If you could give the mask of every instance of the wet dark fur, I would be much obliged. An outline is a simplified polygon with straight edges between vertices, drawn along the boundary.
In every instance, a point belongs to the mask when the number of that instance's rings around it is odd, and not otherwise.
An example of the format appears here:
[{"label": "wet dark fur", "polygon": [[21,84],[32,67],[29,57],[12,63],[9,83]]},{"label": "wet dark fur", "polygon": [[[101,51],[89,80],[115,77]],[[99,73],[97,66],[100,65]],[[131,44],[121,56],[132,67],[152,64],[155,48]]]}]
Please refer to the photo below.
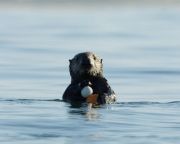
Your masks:
[{"label": "wet dark fur", "polygon": [[70,62],[69,69],[71,77],[71,84],[68,86],[63,95],[63,100],[70,103],[79,102],[81,103],[86,101],[86,98],[83,98],[81,95],[81,90],[84,86],[89,85],[92,87],[93,91],[94,94],[98,94],[99,95],[97,100],[98,102],[98,104],[103,104],[115,101],[115,96],[114,92],[109,85],[106,79],[104,78],[103,73],[103,68],[102,59],[101,59],[97,56],[94,54],[90,52],[83,52],[85,53],[80,53],[76,55],[75,56],[73,59],[69,60]]}]

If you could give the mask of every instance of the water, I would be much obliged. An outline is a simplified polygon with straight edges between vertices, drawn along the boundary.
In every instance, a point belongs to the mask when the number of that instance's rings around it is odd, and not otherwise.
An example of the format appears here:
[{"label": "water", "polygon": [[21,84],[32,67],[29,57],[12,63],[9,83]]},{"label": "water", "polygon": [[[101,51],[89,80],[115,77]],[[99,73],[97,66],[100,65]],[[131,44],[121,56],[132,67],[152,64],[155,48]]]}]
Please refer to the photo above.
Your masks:
[{"label": "water", "polygon": [[[56,9],[4,9],[0,9],[0,17],[1,21],[0,26],[0,144],[41,144],[51,143],[55,144],[64,143],[97,143],[114,144],[118,143],[129,144],[139,144],[143,143],[152,144],[179,144],[180,138],[180,70],[180,43],[179,39],[180,35],[180,10],[175,7],[164,8],[160,7],[148,7],[140,8],[136,7],[94,8],[92,10],[88,8],[73,8],[69,9],[62,8]],[[68,104],[61,101],[61,97],[70,80],[68,69],[68,59],[72,58],[75,54],[84,51],[93,51],[102,57],[104,62],[104,70],[105,76],[116,93],[119,101],[115,104],[95,109],[89,114],[86,107],[77,108],[73,108]]]}]

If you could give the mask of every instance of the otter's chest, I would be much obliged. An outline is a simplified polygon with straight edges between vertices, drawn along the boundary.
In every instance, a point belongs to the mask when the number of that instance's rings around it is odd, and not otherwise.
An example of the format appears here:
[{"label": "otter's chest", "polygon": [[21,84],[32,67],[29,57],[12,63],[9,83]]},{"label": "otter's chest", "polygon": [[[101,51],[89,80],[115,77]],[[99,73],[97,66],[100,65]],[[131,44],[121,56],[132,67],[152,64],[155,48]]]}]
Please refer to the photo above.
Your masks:
[{"label": "otter's chest", "polygon": [[97,94],[100,93],[98,94],[105,93],[108,91],[107,83],[105,79],[104,80],[102,79],[95,79],[91,80],[92,85],[91,86],[95,94],[96,92]]}]

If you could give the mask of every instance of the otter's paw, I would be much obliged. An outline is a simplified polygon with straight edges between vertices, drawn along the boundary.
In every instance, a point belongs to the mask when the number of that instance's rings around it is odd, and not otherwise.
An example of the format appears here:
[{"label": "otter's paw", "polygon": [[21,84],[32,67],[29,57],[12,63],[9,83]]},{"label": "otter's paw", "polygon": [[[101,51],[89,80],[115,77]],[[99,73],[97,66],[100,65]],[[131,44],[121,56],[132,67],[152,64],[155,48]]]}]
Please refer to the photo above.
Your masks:
[{"label": "otter's paw", "polygon": [[115,102],[116,100],[116,95],[115,94],[111,94],[111,95],[106,94],[105,98],[106,104],[111,104]]},{"label": "otter's paw", "polygon": [[85,80],[81,82],[78,84],[81,88],[82,88],[86,86],[91,86],[92,84],[89,80]]}]

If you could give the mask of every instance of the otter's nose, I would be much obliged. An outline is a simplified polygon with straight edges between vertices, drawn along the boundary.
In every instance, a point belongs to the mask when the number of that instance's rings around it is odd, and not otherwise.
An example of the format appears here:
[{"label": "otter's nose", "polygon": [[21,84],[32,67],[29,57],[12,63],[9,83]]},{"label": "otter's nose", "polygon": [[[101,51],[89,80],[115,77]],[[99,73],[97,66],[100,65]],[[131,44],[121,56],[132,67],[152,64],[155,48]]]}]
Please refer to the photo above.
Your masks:
[{"label": "otter's nose", "polygon": [[92,65],[90,60],[88,59],[83,59],[82,64],[83,67],[91,67]]}]

